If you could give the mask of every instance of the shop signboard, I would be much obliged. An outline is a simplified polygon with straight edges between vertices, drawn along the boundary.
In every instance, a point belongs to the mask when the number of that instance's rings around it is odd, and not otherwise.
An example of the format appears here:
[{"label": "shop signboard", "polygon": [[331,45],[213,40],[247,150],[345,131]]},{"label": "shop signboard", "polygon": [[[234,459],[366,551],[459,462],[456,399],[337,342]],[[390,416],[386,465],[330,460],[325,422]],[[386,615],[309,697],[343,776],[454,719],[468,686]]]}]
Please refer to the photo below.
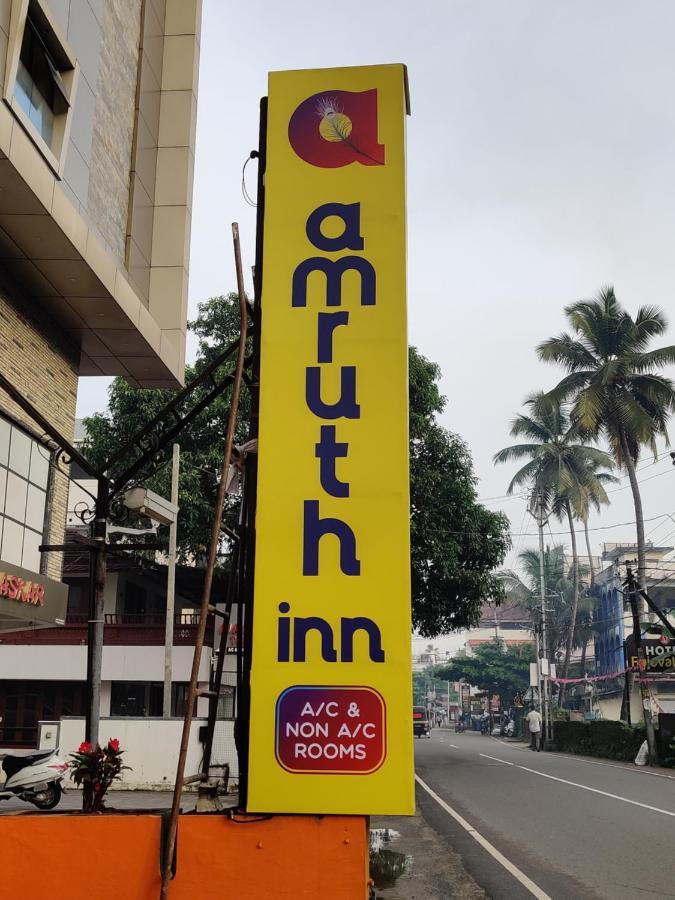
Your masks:
[{"label": "shop signboard", "polygon": [[65,624],[68,596],[68,586],[43,575],[0,560],[0,632],[14,631],[37,627],[59,626]]},{"label": "shop signboard", "polygon": [[[675,640],[666,638],[648,639],[642,638],[642,644],[645,660],[645,671],[649,673],[670,675],[675,673]],[[627,665],[632,668],[638,667],[638,656],[634,639],[631,633],[626,639],[626,653]]]},{"label": "shop signboard", "polygon": [[404,66],[381,66],[272,73],[270,77],[266,149],[259,441],[251,692],[248,810],[296,813],[414,814],[413,750],[410,723],[411,686],[409,513],[404,142],[407,90]]}]

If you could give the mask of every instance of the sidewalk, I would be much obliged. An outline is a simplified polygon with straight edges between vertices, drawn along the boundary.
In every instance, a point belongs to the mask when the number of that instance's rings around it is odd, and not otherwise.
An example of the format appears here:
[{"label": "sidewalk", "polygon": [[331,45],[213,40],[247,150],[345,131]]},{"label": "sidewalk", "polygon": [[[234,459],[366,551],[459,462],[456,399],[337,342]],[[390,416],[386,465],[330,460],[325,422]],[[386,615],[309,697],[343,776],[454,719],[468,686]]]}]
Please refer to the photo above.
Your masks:
[{"label": "sidewalk", "polygon": [[370,822],[371,832],[371,876],[375,881],[375,897],[379,900],[448,900],[455,897],[464,900],[484,900],[488,897],[464,868],[459,854],[450,849],[426,823],[418,812],[414,817],[372,817]]}]

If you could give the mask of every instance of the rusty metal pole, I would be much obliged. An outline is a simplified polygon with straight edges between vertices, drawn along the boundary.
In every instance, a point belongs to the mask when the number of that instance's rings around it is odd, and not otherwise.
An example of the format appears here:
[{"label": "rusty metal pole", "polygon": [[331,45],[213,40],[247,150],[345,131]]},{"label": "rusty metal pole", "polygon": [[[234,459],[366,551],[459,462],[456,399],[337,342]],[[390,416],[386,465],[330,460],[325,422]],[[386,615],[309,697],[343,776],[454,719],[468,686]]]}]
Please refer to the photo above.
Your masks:
[{"label": "rusty metal pole", "polygon": [[232,230],[240,311],[240,336],[224,448],[223,460],[215,505],[213,524],[204,577],[204,584],[191,675],[188,693],[169,825],[163,867],[160,899],[167,900],[171,876],[173,855],[175,850],[181,795],[184,784],[185,766],[194,708],[199,693],[197,687],[200,663],[209,611],[214,571],[221,537],[221,527],[225,498],[225,491],[232,452],[240,391],[245,358],[248,321],[248,311],[245,294],[238,224],[233,222]]}]

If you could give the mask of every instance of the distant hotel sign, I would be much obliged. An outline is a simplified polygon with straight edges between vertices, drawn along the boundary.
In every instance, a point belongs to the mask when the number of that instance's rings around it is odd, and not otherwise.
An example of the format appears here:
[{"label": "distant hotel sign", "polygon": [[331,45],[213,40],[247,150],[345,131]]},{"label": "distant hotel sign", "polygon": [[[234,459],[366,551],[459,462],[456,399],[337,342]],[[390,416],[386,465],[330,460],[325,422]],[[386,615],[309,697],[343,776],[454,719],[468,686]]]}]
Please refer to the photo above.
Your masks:
[{"label": "distant hotel sign", "polygon": [[66,617],[68,594],[68,586],[39,574],[13,565],[0,560],[0,632],[20,630],[30,627],[43,627],[63,625]]},{"label": "distant hotel sign", "polygon": [[[651,639],[642,639],[646,666],[644,670],[648,673],[660,673],[671,674],[675,673],[675,640]],[[627,665],[632,668],[637,668],[639,664],[638,657],[633,636],[629,635],[626,640],[626,649]]]}]

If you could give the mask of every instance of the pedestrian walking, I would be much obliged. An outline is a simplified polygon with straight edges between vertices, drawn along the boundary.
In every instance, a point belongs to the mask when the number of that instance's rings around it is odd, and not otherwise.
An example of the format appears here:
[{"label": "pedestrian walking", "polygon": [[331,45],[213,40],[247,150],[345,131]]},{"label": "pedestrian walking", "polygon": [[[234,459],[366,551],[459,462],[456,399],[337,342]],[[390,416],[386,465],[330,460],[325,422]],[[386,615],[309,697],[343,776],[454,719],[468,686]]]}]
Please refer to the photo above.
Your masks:
[{"label": "pedestrian walking", "polygon": [[542,718],[540,713],[532,706],[526,717],[530,733],[530,749],[533,751],[540,751],[541,747],[541,734]]}]

